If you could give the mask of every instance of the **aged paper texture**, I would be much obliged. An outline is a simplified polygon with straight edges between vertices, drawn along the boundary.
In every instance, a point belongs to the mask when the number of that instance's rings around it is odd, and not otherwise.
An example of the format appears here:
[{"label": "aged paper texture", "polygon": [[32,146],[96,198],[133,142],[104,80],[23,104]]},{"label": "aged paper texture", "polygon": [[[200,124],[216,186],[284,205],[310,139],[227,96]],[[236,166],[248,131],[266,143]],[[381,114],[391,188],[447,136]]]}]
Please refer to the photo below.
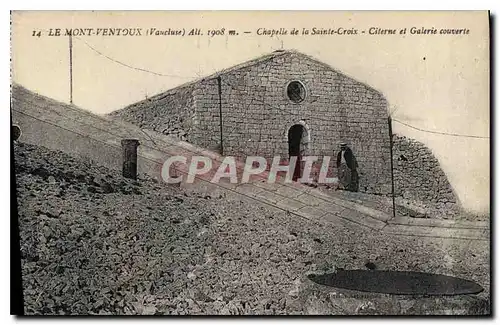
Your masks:
[{"label": "aged paper texture", "polygon": [[133,11],[13,11],[11,17],[11,104],[24,313],[31,315],[132,315],[143,314],[166,315],[490,315],[490,65],[489,14],[485,11],[438,12],[298,11],[193,11],[189,12]]}]

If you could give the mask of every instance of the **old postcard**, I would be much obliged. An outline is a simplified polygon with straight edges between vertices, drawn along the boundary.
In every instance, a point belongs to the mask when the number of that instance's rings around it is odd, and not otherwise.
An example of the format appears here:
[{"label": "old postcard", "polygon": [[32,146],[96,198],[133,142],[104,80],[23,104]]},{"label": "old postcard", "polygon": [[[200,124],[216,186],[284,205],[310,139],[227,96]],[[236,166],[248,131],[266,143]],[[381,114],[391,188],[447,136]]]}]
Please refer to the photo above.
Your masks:
[{"label": "old postcard", "polygon": [[249,11],[245,12],[13,11],[11,17],[11,104],[14,175],[13,193],[17,199],[11,222],[20,239],[13,242],[20,274],[12,274],[13,301],[25,315],[490,315],[490,67],[489,12],[439,12]]}]

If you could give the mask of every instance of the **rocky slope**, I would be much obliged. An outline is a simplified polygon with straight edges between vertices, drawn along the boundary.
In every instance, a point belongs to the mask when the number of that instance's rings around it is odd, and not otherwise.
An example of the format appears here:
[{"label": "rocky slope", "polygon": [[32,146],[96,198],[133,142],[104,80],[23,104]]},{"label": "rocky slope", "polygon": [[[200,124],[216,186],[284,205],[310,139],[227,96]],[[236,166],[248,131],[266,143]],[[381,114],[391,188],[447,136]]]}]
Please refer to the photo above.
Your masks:
[{"label": "rocky slope", "polygon": [[[21,257],[26,314],[309,314],[414,313],[487,313],[489,298],[489,258],[486,244],[471,242],[464,245],[447,240],[410,237],[393,238],[352,226],[316,223],[248,202],[240,197],[228,195],[214,197],[157,183],[145,176],[134,182],[123,178],[119,173],[44,148],[18,143],[15,147],[15,166],[21,240]],[[359,297],[355,293],[316,285],[306,278],[307,272],[341,268],[350,269],[363,268],[368,261],[380,269],[424,271],[458,276],[476,281],[486,289],[482,294],[453,300],[425,299],[411,298],[404,307],[390,296],[378,295]]]}]

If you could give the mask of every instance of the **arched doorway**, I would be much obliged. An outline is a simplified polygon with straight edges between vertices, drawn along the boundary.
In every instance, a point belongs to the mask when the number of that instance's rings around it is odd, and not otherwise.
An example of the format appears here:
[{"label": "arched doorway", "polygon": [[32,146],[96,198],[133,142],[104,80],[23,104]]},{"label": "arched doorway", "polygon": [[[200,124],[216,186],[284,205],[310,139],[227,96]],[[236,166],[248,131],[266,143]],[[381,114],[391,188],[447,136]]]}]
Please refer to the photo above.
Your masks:
[{"label": "arched doorway", "polygon": [[304,139],[307,135],[307,131],[302,124],[296,124],[291,126],[288,132],[288,150],[289,158],[293,157],[297,157],[296,165],[293,176],[293,181],[297,181],[302,175],[302,165],[301,161],[303,156],[305,152]]}]

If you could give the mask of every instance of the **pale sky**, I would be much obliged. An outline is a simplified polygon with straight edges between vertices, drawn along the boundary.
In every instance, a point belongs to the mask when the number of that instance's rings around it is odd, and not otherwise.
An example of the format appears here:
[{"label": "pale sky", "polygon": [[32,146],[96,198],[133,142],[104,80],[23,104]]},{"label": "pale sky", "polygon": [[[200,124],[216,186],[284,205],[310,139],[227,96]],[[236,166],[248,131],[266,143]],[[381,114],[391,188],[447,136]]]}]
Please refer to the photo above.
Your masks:
[{"label": "pale sky", "polygon": [[[143,36],[108,36],[96,35],[73,38],[73,96],[75,105],[99,114],[107,113],[184,83],[279,49],[293,49],[309,55],[382,92],[395,112],[393,118],[422,129],[448,133],[463,134],[489,137],[489,29],[487,12],[129,12],[14,12],[12,16],[12,80],[43,95],[69,103],[69,39],[64,36],[48,36],[49,29],[84,28],[104,29],[109,28],[141,28]],[[489,209],[490,166],[489,139],[464,138],[426,133],[395,123],[394,132],[423,142],[434,152],[465,208],[483,213]],[[293,29],[358,29],[358,35],[304,35],[257,36],[257,28],[276,29]],[[204,36],[147,36],[143,33],[150,29],[171,30],[200,28]],[[410,35],[410,27],[442,30],[442,28],[469,29],[469,35]],[[407,27],[407,35],[367,35],[371,27],[398,30]],[[132,69],[111,61],[104,55],[136,68],[150,70],[164,76],[156,75]],[[207,31],[225,28],[225,36],[208,37]],[[228,30],[236,30],[240,35],[229,37]],[[86,45],[84,41],[103,54],[98,54]],[[34,32],[41,31],[41,37],[32,36]]]}]

